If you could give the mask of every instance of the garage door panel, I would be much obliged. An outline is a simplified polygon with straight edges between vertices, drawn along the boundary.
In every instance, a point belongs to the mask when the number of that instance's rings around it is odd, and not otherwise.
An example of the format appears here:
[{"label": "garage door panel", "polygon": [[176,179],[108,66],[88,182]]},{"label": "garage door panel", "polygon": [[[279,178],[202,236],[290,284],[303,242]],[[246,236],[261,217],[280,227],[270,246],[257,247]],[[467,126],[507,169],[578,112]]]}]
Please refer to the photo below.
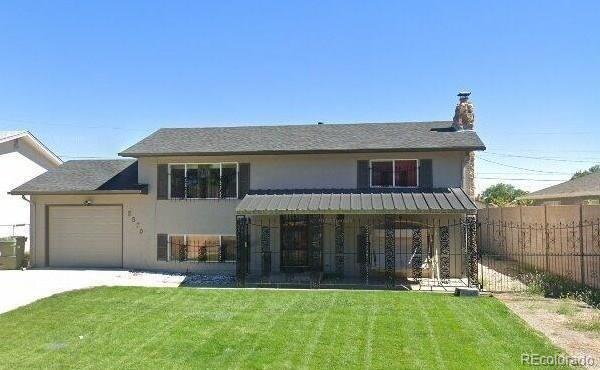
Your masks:
[{"label": "garage door panel", "polygon": [[49,258],[50,266],[57,267],[122,267],[122,208],[118,206],[61,206],[49,208]]}]

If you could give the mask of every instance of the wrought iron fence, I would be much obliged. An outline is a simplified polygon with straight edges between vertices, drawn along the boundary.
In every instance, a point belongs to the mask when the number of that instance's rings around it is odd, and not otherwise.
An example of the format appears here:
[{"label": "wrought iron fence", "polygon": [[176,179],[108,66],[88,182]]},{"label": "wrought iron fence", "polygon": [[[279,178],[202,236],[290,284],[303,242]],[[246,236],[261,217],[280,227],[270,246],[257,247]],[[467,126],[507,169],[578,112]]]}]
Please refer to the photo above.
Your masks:
[{"label": "wrought iron fence", "polygon": [[525,290],[538,279],[549,276],[559,278],[572,284],[600,290],[600,219],[582,219],[577,222],[548,224],[549,223],[519,223],[489,220],[480,223],[478,229],[480,250],[479,255],[479,280],[483,289],[496,292]]},{"label": "wrought iron fence", "polygon": [[475,219],[449,215],[436,218],[424,216],[376,215],[368,216],[345,215],[286,215],[282,216],[237,216],[237,279],[239,285],[325,287],[357,287],[400,289],[419,289],[452,288],[456,286],[478,286],[477,224]]},{"label": "wrought iron fence", "polygon": [[168,261],[177,262],[189,262],[193,263],[210,262],[236,262],[236,251],[235,238],[231,237],[215,236],[200,236],[194,239],[194,236],[170,236],[168,243],[168,248],[167,257]]}]

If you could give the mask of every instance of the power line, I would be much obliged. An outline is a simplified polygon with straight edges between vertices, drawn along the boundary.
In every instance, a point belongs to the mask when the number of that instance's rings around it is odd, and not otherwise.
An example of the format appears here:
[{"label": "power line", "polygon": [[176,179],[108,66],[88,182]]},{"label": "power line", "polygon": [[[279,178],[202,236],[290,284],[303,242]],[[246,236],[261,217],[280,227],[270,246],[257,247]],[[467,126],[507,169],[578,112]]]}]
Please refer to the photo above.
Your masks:
[{"label": "power line", "polygon": [[580,160],[560,158],[561,157],[548,157],[532,156],[522,155],[510,154],[506,154],[491,152],[482,153],[482,154],[489,155],[505,157],[533,159],[551,161],[563,162],[584,163],[596,163],[600,162],[600,159]]},{"label": "power line", "polygon": [[524,171],[517,171],[515,172],[476,172],[477,175],[530,175],[541,176],[545,176],[556,175],[554,174],[543,174],[545,173],[539,174],[534,174]]},{"label": "power line", "polygon": [[553,174],[572,175],[572,173],[561,172],[549,171],[545,171],[526,168],[508,165],[503,163],[497,162],[484,158],[479,158],[480,160],[506,167],[511,168],[527,171],[539,173]]},{"label": "power line", "polygon": [[[560,152],[563,153],[600,153],[600,150],[574,150],[562,149],[561,147]],[[520,150],[520,152],[527,153],[554,153],[554,151],[544,150],[534,150],[529,149],[525,150]],[[491,149],[497,151],[495,152],[501,151],[499,152],[506,151],[500,147],[495,147]],[[512,153],[513,149],[515,148],[511,148],[506,150],[507,153]],[[484,153],[488,153],[487,151]]]},{"label": "power line", "polygon": [[518,181],[530,181],[551,182],[561,182],[568,181],[565,179],[541,179],[521,178],[512,178],[492,177],[478,177],[476,175],[476,180],[478,179],[495,180]]},{"label": "power line", "polygon": [[15,123],[19,125],[39,125],[55,127],[74,127],[84,129],[108,129],[113,130],[136,131],[148,131],[148,128],[117,127],[101,126],[82,126],[81,124],[59,123],[35,122],[19,120],[9,120],[0,118],[1,122]]}]

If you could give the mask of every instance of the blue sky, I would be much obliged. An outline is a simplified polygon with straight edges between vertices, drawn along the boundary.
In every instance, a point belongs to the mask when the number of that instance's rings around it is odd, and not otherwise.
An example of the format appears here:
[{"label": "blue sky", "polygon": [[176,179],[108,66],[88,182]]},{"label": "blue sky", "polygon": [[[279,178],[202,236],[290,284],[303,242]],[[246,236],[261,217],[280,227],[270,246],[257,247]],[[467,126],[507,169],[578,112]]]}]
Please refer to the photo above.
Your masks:
[{"label": "blue sky", "polygon": [[489,149],[477,157],[478,190],[501,179],[540,179],[557,181],[504,180],[532,191],[568,178],[570,173],[600,162],[600,25],[600,2],[552,1],[502,2],[286,1],[218,2],[84,1],[13,1],[0,4],[0,129],[29,129],[64,159],[76,157],[110,157],[160,127],[255,124],[442,120],[451,119],[458,89],[471,89],[477,116],[476,127]]}]

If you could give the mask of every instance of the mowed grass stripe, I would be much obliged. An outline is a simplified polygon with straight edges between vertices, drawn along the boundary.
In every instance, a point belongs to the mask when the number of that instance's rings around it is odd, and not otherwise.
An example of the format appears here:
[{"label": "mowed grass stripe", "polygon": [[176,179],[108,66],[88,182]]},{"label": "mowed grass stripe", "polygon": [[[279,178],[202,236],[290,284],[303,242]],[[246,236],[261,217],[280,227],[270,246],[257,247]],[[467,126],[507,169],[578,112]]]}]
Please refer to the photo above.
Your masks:
[{"label": "mowed grass stripe", "polygon": [[57,295],[0,316],[0,368],[126,368],[135,369],[224,368],[320,369],[389,368],[408,369],[431,368],[496,368],[500,369],[529,368],[521,363],[521,353],[560,354],[546,339],[529,328],[496,299],[489,297],[474,299],[427,293],[397,292],[250,290],[226,289],[222,290],[103,287]]}]

